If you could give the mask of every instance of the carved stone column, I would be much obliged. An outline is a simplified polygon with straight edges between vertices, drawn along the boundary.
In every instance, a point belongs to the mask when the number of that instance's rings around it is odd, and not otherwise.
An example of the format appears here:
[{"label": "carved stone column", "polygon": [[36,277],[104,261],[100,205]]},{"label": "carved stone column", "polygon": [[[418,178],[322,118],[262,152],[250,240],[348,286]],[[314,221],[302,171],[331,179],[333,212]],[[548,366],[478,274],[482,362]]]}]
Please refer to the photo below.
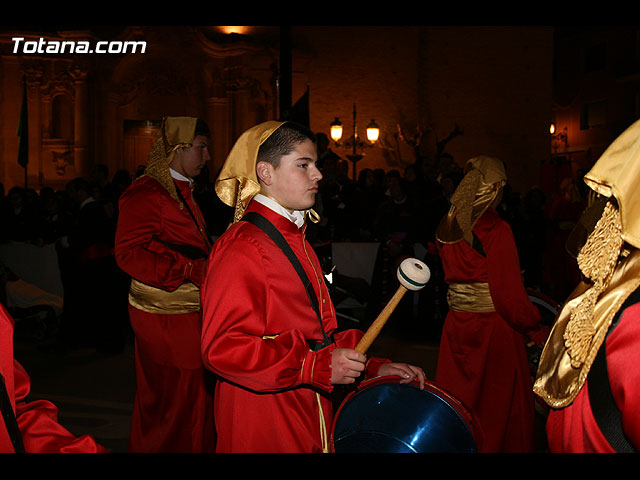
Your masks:
[{"label": "carved stone column", "polygon": [[71,69],[70,74],[74,81],[75,89],[74,116],[74,161],[76,172],[79,176],[87,176],[89,173],[88,156],[89,123],[88,106],[88,88],[86,80],[88,71],[85,67],[78,65],[74,65]]},{"label": "carved stone column", "polygon": [[25,179],[29,178],[28,184],[36,183],[41,184],[43,177],[42,155],[41,146],[42,141],[41,118],[41,94],[40,90],[45,67],[39,63],[31,63],[25,67],[24,73],[26,78],[28,103],[27,104],[28,111],[29,137],[28,141],[29,153],[29,162],[27,166],[28,175],[25,175]]},{"label": "carved stone column", "polygon": [[125,168],[123,156],[122,145],[123,140],[122,137],[122,120],[119,115],[119,109],[121,98],[119,93],[109,91],[106,93],[105,108],[105,120],[103,133],[105,138],[102,142],[104,153],[101,163],[107,164],[110,170],[114,172],[121,168]]},{"label": "carved stone column", "polygon": [[247,75],[246,66],[235,64],[225,67],[225,82],[224,84],[227,97],[230,99],[230,110],[231,136],[234,141],[246,130],[252,126],[249,116],[249,107],[251,88],[251,81]]}]

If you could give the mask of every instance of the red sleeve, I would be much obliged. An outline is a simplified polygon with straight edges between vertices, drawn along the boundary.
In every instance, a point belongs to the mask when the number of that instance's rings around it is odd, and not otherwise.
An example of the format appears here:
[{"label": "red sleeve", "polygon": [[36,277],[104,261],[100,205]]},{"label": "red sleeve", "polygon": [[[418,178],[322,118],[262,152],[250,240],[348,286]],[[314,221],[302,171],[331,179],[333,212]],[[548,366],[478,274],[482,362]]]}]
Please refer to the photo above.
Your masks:
[{"label": "red sleeve", "polygon": [[[267,317],[275,311],[283,318],[291,312],[286,308],[272,308],[276,304],[283,305],[282,299],[272,298],[273,292],[269,287],[270,281],[263,262],[269,256],[255,239],[240,234],[219,239],[208,262],[205,282],[201,292],[203,312],[202,343],[202,355],[205,366],[225,379],[256,391],[263,392],[276,391],[300,385],[312,385],[326,391],[331,391],[331,354],[335,348],[354,348],[364,333],[356,329],[334,332],[335,344],[315,352],[310,349],[303,331],[287,322],[285,328],[277,332],[277,336],[270,335]],[[375,375],[381,363],[387,360],[372,361],[367,371],[368,376]],[[297,301],[309,302],[306,296]],[[317,322],[314,315],[313,326]]]},{"label": "red sleeve", "polygon": [[202,291],[203,320],[202,339],[202,357],[206,367],[228,380],[259,392],[275,391],[303,384],[310,384],[330,391],[330,358],[333,347],[328,347],[316,352],[311,351],[302,332],[294,328],[281,332],[276,337],[266,338],[268,299],[267,279],[261,259],[262,253],[259,246],[250,239],[236,237],[229,242],[217,245],[216,254],[210,257],[205,282]]},{"label": "red sleeve", "polygon": [[508,322],[514,329],[523,333],[532,332],[538,328],[541,320],[540,313],[530,300],[523,285],[519,261],[515,242],[509,225],[503,221],[499,221],[488,232],[482,243],[487,259],[490,292],[496,310],[504,320]]},{"label": "red sleeve", "polygon": [[200,286],[204,270],[205,259],[193,260],[171,249],[154,239],[154,235],[162,238],[164,218],[171,212],[164,195],[156,189],[134,184],[123,195],[121,199],[115,245],[115,257],[120,268],[132,277],[146,284],[169,291],[173,291],[188,280]]},{"label": "red sleeve", "polygon": [[39,400],[27,402],[26,398],[30,388],[30,380],[25,370],[18,362],[14,362],[14,373],[16,404],[16,418],[25,448],[26,453],[104,453],[108,451],[96,442],[92,437],[85,435],[77,437],[72,434],[58,422],[57,409],[51,402],[44,400]]}]

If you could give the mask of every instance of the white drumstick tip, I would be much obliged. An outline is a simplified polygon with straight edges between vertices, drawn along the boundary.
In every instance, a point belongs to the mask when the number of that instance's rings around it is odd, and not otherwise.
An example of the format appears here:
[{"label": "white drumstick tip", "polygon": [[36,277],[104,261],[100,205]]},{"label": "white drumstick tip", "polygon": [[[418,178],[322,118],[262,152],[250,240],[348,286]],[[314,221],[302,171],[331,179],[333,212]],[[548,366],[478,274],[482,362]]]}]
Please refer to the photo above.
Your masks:
[{"label": "white drumstick tip", "polygon": [[415,258],[407,258],[402,262],[398,268],[397,275],[400,284],[409,290],[416,291],[422,289],[428,282],[431,276],[429,267],[423,262]]}]

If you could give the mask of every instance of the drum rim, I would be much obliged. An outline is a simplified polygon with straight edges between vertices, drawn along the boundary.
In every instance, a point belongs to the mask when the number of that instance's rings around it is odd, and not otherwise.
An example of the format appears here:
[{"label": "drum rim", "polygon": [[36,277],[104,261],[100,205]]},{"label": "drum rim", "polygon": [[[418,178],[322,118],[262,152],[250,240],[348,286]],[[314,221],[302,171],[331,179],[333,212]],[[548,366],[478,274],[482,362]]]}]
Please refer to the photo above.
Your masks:
[{"label": "drum rim", "polygon": [[[409,383],[403,383],[401,378],[397,376],[379,376],[364,381],[354,390],[347,395],[341,403],[333,416],[330,434],[330,443],[331,451],[335,453],[335,446],[334,442],[336,425],[343,409],[348,402],[350,400],[361,391],[374,387],[380,384],[402,383],[408,386],[419,388],[419,382],[417,379]],[[441,396],[444,401],[456,412],[467,427],[475,439],[475,434],[472,422],[472,417],[469,411],[463,406],[461,402],[429,380],[425,380],[424,389],[429,392],[437,396]]]},{"label": "drum rim", "polygon": [[525,288],[526,292],[529,297],[533,296],[534,297],[547,303],[549,307],[556,310],[556,311],[560,309],[561,305],[556,301],[552,298],[546,294],[537,290],[530,288]]}]

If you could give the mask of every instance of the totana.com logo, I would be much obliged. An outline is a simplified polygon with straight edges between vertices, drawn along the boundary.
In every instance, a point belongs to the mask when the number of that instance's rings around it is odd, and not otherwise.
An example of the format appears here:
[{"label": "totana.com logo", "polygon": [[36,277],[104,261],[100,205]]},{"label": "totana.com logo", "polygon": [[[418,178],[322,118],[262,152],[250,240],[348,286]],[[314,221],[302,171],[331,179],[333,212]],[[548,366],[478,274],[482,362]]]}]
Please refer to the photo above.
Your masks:
[{"label": "totana.com logo", "polygon": [[116,54],[137,53],[145,53],[146,49],[146,41],[97,41],[93,47],[91,42],[87,41],[69,41],[47,40],[41,37],[37,40],[27,40],[23,37],[13,37],[12,40],[14,44],[13,53],[30,54],[53,54],[68,53],[73,54],[102,53]]}]

